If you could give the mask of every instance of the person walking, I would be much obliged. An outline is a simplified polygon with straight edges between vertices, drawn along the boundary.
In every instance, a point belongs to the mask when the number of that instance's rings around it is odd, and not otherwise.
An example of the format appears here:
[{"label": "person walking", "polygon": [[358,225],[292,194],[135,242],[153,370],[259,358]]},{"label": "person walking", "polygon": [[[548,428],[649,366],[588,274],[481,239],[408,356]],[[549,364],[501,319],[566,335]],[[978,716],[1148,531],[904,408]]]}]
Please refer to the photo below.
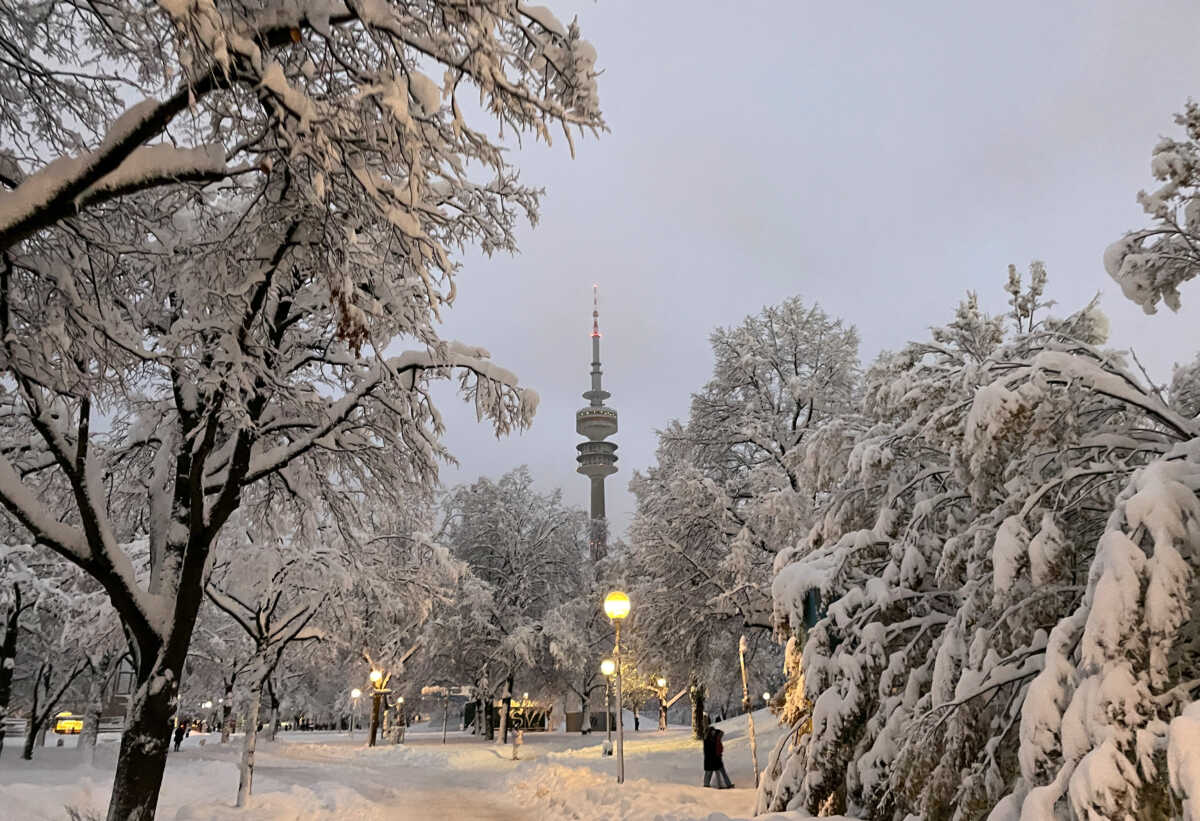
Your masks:
[{"label": "person walking", "polygon": [[724,734],[720,729],[710,726],[706,732],[703,742],[703,753],[705,773],[703,787],[710,787],[713,775],[716,775],[716,789],[730,788],[734,787],[725,770],[723,762],[723,747],[722,738]]},{"label": "person walking", "polygon": [[181,743],[186,731],[184,723],[180,723],[174,730],[174,751],[179,752]]}]

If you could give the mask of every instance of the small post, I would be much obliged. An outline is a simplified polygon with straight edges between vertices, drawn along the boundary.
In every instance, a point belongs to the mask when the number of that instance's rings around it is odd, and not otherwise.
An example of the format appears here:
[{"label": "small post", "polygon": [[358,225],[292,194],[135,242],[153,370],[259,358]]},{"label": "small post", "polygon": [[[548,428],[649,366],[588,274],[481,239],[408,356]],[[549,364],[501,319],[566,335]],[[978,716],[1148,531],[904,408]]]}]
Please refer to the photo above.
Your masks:
[{"label": "small post", "polygon": [[606,713],[606,740],[611,746],[611,679],[606,679],[606,699],[605,703]]}]

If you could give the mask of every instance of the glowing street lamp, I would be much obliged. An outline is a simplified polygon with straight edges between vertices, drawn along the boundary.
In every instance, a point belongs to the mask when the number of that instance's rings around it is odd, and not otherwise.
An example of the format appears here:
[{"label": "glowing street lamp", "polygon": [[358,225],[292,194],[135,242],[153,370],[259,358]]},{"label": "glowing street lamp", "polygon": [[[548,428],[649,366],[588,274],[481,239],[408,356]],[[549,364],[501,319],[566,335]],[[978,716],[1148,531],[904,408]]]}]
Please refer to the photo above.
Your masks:
[{"label": "glowing street lamp", "polygon": [[611,754],[611,689],[612,677],[616,669],[613,660],[605,658],[601,663],[600,667],[601,673],[605,676],[606,708],[605,714],[606,718],[606,727],[607,747],[604,754]]},{"label": "glowing street lamp", "polygon": [[355,726],[359,699],[362,695],[362,691],[358,688],[353,688],[350,693],[350,695],[352,702],[352,709],[350,725],[350,737],[353,737]]},{"label": "glowing street lamp", "polygon": [[763,698],[764,702],[769,702],[771,698],[771,696],[770,692],[764,692],[763,694]]},{"label": "glowing street lamp", "polygon": [[613,591],[605,597],[603,606],[605,614],[612,620],[616,622],[627,617],[630,614],[631,604],[630,600],[626,594],[620,591]]},{"label": "glowing street lamp", "polygon": [[620,659],[620,622],[630,614],[631,604],[629,597],[623,592],[619,591],[612,591],[605,597],[603,605],[605,614],[609,617],[615,629],[614,659],[616,671],[616,701],[618,710],[617,733],[617,783],[621,784],[624,780],[623,751],[623,720],[621,720],[622,694],[622,683]]}]

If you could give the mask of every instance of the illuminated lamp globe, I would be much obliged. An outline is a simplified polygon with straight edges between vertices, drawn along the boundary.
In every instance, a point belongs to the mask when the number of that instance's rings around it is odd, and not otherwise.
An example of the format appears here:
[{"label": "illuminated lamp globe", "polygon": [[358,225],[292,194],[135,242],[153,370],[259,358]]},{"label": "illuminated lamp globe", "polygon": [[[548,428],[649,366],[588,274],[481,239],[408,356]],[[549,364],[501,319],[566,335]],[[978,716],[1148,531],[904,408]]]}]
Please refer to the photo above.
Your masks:
[{"label": "illuminated lamp globe", "polygon": [[354,688],[350,693],[351,699],[357,699],[361,697],[362,693],[360,689]]},{"label": "illuminated lamp globe", "polygon": [[369,675],[369,679],[373,684],[377,686],[382,679],[383,675],[381,671],[377,670],[372,670]]},{"label": "illuminated lamp globe", "polygon": [[605,614],[612,620],[618,620],[626,618],[629,614],[631,608],[631,604],[627,595],[623,592],[617,591],[613,591],[605,597],[603,606]]},{"label": "illuminated lamp globe", "polygon": [[764,692],[763,697],[764,701],[770,701],[771,695],[769,692]]},{"label": "illuminated lamp globe", "polygon": [[615,671],[615,665],[612,659],[604,659],[601,663],[600,668],[603,675],[608,676],[612,676]]},{"label": "illuminated lamp globe", "polygon": [[667,681],[664,677],[659,677],[656,683],[659,688],[665,688],[667,685]]}]

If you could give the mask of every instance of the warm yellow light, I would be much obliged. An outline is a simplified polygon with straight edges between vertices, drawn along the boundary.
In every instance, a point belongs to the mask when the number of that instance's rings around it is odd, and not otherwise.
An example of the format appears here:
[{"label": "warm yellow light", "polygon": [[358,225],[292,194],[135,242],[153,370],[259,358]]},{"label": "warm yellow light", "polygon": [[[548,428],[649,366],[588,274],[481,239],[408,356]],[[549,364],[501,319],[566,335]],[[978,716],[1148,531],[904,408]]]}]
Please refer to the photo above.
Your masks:
[{"label": "warm yellow light", "polygon": [[523,694],[523,700],[528,700],[529,696],[529,694],[530,693],[526,692],[524,693]]},{"label": "warm yellow light", "polygon": [[361,697],[362,693],[360,689],[354,687],[350,694],[352,699],[357,699]]},{"label": "warm yellow light", "polygon": [[404,702],[404,696],[403,698],[402,696],[398,698],[398,703],[403,704]]},{"label": "warm yellow light", "polygon": [[604,612],[610,619],[617,620],[622,619],[627,617],[631,608],[631,604],[628,597],[624,592],[618,591],[613,591],[606,596],[604,600]]},{"label": "warm yellow light", "polygon": [[667,679],[660,677],[657,680],[657,686],[660,688],[665,688],[667,685]]},{"label": "warm yellow light", "polygon": [[383,673],[378,670],[372,670],[369,675],[369,678],[372,683],[377,685],[381,681],[383,677]]},{"label": "warm yellow light", "polygon": [[769,692],[764,692],[763,697],[764,701],[770,701],[771,695]]},{"label": "warm yellow light", "polygon": [[601,663],[600,668],[603,675],[610,676],[615,672],[615,665],[612,659],[604,659]]}]

